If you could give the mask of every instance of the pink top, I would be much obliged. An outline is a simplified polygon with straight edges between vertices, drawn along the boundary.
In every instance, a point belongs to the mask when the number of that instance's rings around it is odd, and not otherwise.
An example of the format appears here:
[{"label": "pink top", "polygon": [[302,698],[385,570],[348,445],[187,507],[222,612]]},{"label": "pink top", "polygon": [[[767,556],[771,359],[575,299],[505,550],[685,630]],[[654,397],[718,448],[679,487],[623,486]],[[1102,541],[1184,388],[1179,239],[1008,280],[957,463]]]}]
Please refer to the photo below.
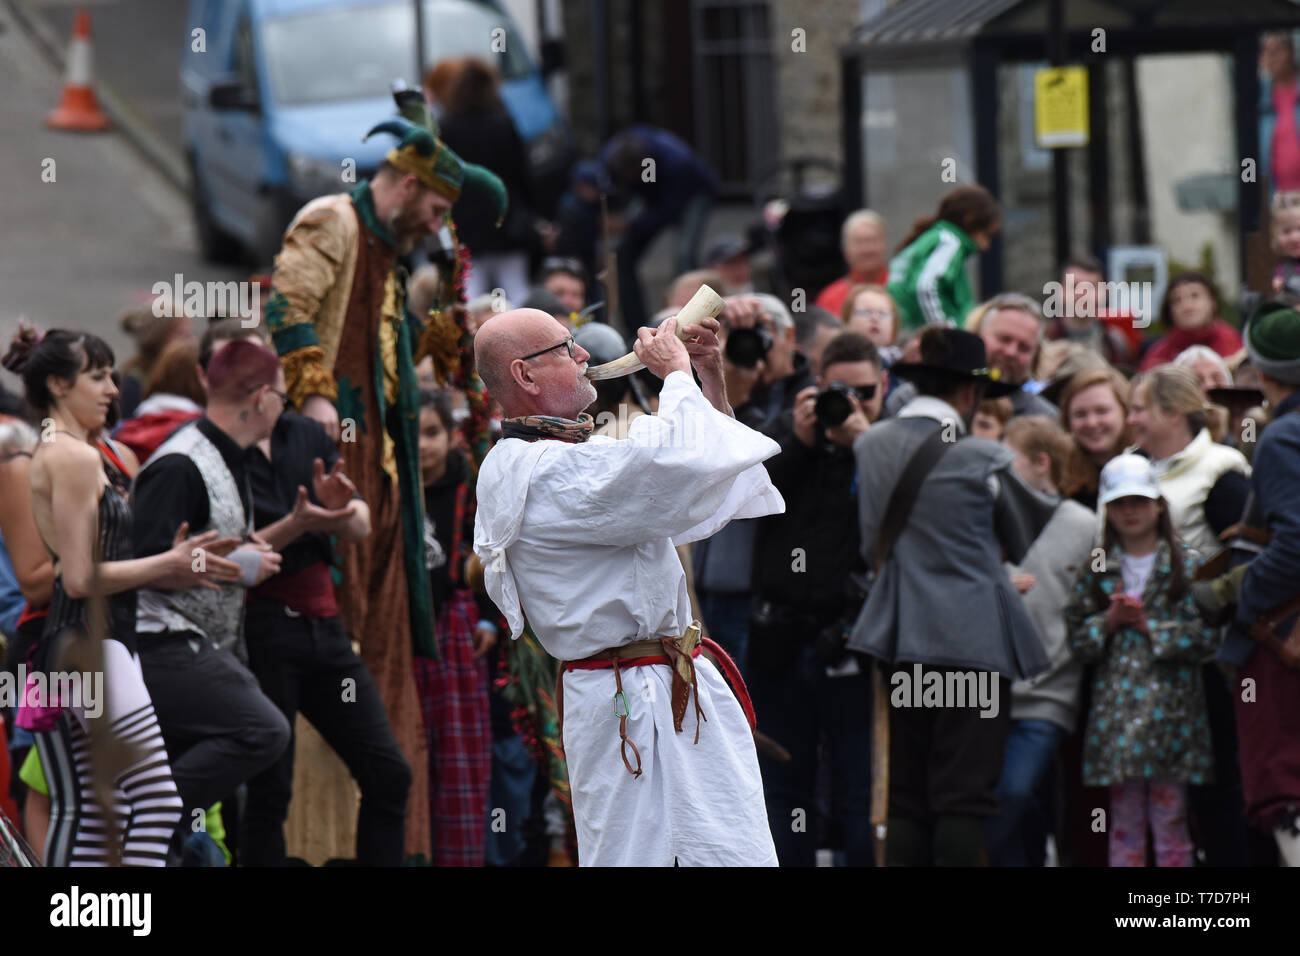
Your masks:
[{"label": "pink top", "polygon": [[1275,118],[1270,157],[1271,177],[1276,191],[1289,191],[1300,190],[1300,132],[1296,125],[1297,84],[1293,82],[1285,85],[1275,84],[1272,89],[1272,101]]}]

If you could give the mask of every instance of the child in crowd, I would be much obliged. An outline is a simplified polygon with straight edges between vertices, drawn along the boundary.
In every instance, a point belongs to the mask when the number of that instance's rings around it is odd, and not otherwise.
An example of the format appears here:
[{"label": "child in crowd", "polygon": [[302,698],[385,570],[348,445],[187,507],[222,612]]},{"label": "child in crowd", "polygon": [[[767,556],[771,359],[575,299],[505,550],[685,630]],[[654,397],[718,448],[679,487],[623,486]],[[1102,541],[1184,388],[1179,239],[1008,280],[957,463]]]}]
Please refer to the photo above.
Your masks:
[{"label": "child in crowd", "polygon": [[978,406],[972,419],[971,432],[973,436],[987,438],[996,442],[1003,438],[1004,429],[1015,411],[1010,398],[999,398],[982,400]]},{"label": "child in crowd", "polygon": [[1157,866],[1193,866],[1193,849],[1187,822],[1187,786],[1210,783],[1213,773],[1213,756],[1200,665],[1216,648],[1219,631],[1203,622],[1190,589],[1197,563],[1176,540],[1167,506],[1158,489],[1150,463],[1139,455],[1125,454],[1112,459],[1101,471],[1099,501],[1106,509],[1104,570],[1096,571],[1092,562],[1080,577],[1065,612],[1071,649],[1080,662],[1097,661],[1085,740],[1083,773],[1085,785],[1110,787],[1109,854],[1111,866],[1144,866],[1147,858],[1147,825],[1153,832]]},{"label": "child in crowd", "polygon": [[1220,317],[1221,300],[1217,289],[1208,277],[1196,272],[1185,272],[1173,278],[1167,288],[1161,312],[1161,319],[1167,331],[1143,353],[1140,363],[1140,372],[1173,361],[1181,352],[1194,345],[1206,345],[1223,358],[1235,355],[1244,348],[1240,332]]},{"label": "child in crowd", "polygon": [[918,218],[910,235],[902,242],[889,268],[888,291],[899,310],[901,330],[908,331],[935,324],[957,327],[976,302],[965,267],[966,258],[978,251],[987,251],[1001,224],[1000,206],[990,192],[979,185],[964,185],[943,196],[935,216]]},{"label": "child in crowd", "polygon": [[987,823],[990,866],[1043,866],[1046,856],[1046,839],[1051,826],[1050,802],[1044,793],[1052,765],[1061,744],[1076,727],[1083,673],[1068,647],[1064,611],[1081,569],[1086,566],[1098,526],[1094,511],[1059,494],[1074,441],[1049,417],[1028,415],[1015,418],[1006,425],[1002,440],[1017,456],[1012,466],[1023,483],[1056,502],[1055,510],[1018,566],[1009,570],[1021,593],[1052,663],[1049,671],[1034,678],[1016,681],[1012,685],[1011,724],[998,787],[998,814]]},{"label": "child in crowd", "polygon": [[1300,192],[1278,192],[1273,199],[1271,215],[1272,248],[1280,260],[1275,269],[1272,286],[1274,293],[1290,291],[1300,294]]},{"label": "child in crowd", "polygon": [[[899,341],[899,309],[884,286],[872,284],[857,284],[850,289],[841,312],[841,317],[847,329],[862,334],[875,345],[881,358],[882,368],[887,371],[896,362],[903,361],[903,349]],[[902,380],[890,377],[886,397],[890,395]]]},{"label": "child in crowd", "polygon": [[853,286],[842,310],[841,317],[846,328],[867,337],[883,356],[884,350],[893,346],[898,334],[898,308],[883,286],[869,284]]},{"label": "child in crowd", "polygon": [[430,568],[440,660],[416,656],[416,682],[430,742],[430,809],[434,832],[433,865],[480,866],[484,865],[492,739],[489,718],[489,679],[486,655],[496,642],[498,613],[487,597],[478,598],[466,584],[465,563],[471,552],[475,513],[474,472],[468,456],[455,442],[457,429],[448,393],[421,391],[419,457],[425,496],[426,565]]}]

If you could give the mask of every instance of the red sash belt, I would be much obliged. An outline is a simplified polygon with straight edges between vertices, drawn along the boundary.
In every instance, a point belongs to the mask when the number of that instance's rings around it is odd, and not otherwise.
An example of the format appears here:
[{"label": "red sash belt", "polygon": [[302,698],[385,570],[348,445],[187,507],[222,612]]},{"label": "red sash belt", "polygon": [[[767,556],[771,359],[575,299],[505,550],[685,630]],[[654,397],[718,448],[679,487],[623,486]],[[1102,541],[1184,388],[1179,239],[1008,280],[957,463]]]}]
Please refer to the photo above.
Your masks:
[{"label": "red sash belt", "polygon": [[[752,732],[757,724],[751,700],[737,666],[721,647],[708,638],[700,639],[689,631],[687,635],[635,642],[604,650],[584,659],[562,662],[557,680],[556,706],[561,735],[563,731],[563,675],[567,671],[613,669],[617,689],[614,698],[615,715],[619,717],[620,752],[626,768],[635,778],[642,774],[639,750],[627,736],[626,725],[629,710],[621,682],[621,668],[655,665],[665,665],[673,668],[672,710],[675,730],[680,734],[689,696],[693,690],[697,723],[694,743],[698,743],[701,720],[708,722],[700,706],[694,659],[704,652],[724,674],[740,702]],[[637,762],[634,769],[627,753],[629,746]]]}]

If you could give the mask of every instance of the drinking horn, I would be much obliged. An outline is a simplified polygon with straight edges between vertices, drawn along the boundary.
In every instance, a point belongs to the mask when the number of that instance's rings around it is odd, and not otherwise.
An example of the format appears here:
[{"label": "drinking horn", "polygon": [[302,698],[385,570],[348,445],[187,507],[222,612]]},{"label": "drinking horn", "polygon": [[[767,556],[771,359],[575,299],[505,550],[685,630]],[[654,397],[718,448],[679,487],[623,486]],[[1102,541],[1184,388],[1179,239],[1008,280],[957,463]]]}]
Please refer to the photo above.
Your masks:
[{"label": "drinking horn", "polygon": [[[723,311],[724,302],[721,296],[707,285],[702,285],[675,317],[677,322],[676,333],[683,342],[693,337],[696,333],[693,327],[706,317],[717,317]],[[586,376],[589,380],[598,381],[626,376],[645,368],[644,363],[631,351],[626,355],[613,361],[587,369]]]}]

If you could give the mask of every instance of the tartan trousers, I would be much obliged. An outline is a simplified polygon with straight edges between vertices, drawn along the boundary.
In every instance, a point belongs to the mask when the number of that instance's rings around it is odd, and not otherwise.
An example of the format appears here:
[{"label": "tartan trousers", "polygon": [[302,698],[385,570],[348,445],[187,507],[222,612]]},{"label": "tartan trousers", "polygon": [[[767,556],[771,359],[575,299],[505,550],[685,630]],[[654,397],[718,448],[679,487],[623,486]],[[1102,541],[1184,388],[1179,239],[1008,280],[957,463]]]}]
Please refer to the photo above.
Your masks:
[{"label": "tartan trousers", "polygon": [[437,628],[441,661],[418,657],[414,659],[416,686],[429,744],[430,809],[433,835],[432,859],[435,866],[484,866],[488,792],[491,764],[487,658],[473,659],[473,636],[479,613],[471,591],[458,588],[438,613]]}]

